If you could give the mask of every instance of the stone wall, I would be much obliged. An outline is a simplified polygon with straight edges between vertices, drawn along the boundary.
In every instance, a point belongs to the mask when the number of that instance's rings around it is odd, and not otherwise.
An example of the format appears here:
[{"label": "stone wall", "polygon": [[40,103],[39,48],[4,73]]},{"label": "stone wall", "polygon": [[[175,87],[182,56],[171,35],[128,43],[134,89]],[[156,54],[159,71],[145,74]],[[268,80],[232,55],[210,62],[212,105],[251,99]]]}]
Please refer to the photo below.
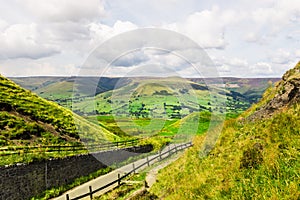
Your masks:
[{"label": "stone wall", "polygon": [[47,189],[71,183],[75,179],[79,177],[84,176],[115,163],[127,160],[130,157],[143,153],[149,152],[152,150],[152,146],[148,145],[141,147],[134,147],[121,150],[114,150],[95,153],[93,155],[89,154],[75,156],[57,159],[53,159],[45,161],[34,162],[29,164],[19,164],[6,167],[0,167],[0,200],[25,200],[37,195],[40,194]]}]

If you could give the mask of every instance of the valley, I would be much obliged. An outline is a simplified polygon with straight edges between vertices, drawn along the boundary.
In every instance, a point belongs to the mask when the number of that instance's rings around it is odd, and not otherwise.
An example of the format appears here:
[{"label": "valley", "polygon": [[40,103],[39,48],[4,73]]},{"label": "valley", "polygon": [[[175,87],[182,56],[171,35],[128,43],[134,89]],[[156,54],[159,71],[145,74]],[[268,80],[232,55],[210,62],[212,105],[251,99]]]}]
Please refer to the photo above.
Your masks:
[{"label": "valley", "polygon": [[[155,79],[148,77],[104,78],[90,77],[16,77],[12,79],[22,86],[26,87],[42,97],[55,102],[96,124],[101,126],[121,137],[134,136],[143,134],[143,137],[155,135],[171,136],[178,132],[181,123],[185,118],[188,119],[190,114],[194,113],[194,121],[198,120],[202,125],[185,129],[189,132],[195,128],[201,133],[208,128],[210,118],[209,113],[222,116],[233,117],[237,116],[249,107],[252,103],[257,101],[268,86],[278,80],[277,78],[244,79],[238,78],[223,78],[225,86],[220,87],[214,84],[215,80],[211,78],[206,80],[193,78],[183,79],[174,77],[172,78],[159,78]],[[199,121],[200,117],[206,115],[206,120]],[[207,87],[206,82],[209,84],[210,88]]]},{"label": "valley", "polygon": [[[193,140],[195,145],[192,149],[199,148],[198,140],[203,141],[203,137],[225,120],[233,120],[261,98],[264,89],[274,87],[275,78],[250,79],[230,78],[224,78],[224,85],[214,84],[215,79],[184,79],[176,77],[158,78],[143,77],[111,78],[81,77],[24,77],[12,78],[20,87],[8,79],[1,77],[2,97],[1,143],[2,147],[23,153],[6,157],[2,162],[3,165],[21,162],[29,163],[60,157],[65,158],[79,154],[90,153],[89,145],[121,144],[126,141],[138,139],[136,145],[152,145],[154,153],[158,151],[168,143],[183,143]],[[166,187],[155,184],[151,189],[151,193],[160,196],[158,187]],[[45,193],[46,197],[53,191],[62,192],[66,190],[54,189]],[[38,149],[28,156],[27,152],[33,147]],[[181,162],[181,158],[169,167]],[[59,152],[53,150],[59,145]],[[74,150],[67,151],[68,146]],[[50,149],[54,153],[47,153]],[[163,180],[160,184],[164,184]]]}]

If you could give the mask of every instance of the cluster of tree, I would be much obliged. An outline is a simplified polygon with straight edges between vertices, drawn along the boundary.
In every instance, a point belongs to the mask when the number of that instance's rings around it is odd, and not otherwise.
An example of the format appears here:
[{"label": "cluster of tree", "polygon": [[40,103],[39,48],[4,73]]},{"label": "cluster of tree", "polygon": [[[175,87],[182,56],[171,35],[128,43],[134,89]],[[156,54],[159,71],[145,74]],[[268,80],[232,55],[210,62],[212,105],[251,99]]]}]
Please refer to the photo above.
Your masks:
[{"label": "cluster of tree", "polygon": [[162,90],[160,91],[156,91],[152,94],[155,95],[162,95],[167,96],[174,95],[172,93],[168,93],[168,91],[166,90]]},{"label": "cluster of tree", "polygon": [[181,118],[181,113],[180,113],[182,109],[183,108],[179,105],[175,105],[169,104],[164,103],[163,106],[164,104],[164,108],[165,112],[169,118],[173,119],[177,119]]},{"label": "cluster of tree", "polygon": [[149,109],[146,108],[144,103],[140,103],[142,104],[129,104],[129,111],[130,115],[135,117],[138,118],[147,118],[149,117],[149,113],[150,113]]}]

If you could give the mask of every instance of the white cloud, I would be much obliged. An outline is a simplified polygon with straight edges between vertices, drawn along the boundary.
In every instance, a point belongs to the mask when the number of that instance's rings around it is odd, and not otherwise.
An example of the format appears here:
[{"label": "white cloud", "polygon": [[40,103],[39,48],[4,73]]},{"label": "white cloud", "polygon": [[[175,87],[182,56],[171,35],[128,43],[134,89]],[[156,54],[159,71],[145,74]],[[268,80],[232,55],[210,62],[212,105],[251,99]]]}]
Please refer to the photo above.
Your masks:
[{"label": "white cloud", "polygon": [[53,45],[45,44],[41,43],[39,32],[36,24],[32,23],[33,24],[16,24],[9,27],[0,33],[0,58],[2,59],[25,58],[38,59],[38,58],[50,56],[59,53],[59,49]]},{"label": "white cloud", "polygon": [[294,56],[292,59],[292,54],[289,52],[283,49],[279,49],[273,53],[270,57],[271,62],[278,64],[286,64],[290,62],[290,61],[294,59]]},{"label": "white cloud", "polygon": [[51,59],[45,58],[37,62],[34,60],[23,58],[19,58],[21,59],[13,60],[7,60],[0,64],[0,73],[6,76],[37,76],[50,75],[54,76],[69,75],[77,75],[79,71],[79,69],[75,64],[71,63],[53,63]]},{"label": "white cloud", "polygon": [[225,30],[228,26],[232,25],[237,21],[237,17],[235,12],[231,10],[222,10],[218,7],[214,7],[210,10],[204,10],[200,12],[196,12],[190,15],[182,22],[173,24],[165,25],[165,27],[179,32],[186,35],[197,42],[201,47],[206,48],[211,48],[224,49],[228,43],[225,39]]},{"label": "white cloud", "polygon": [[235,57],[232,58],[228,57],[219,57],[221,58],[212,57],[213,61],[215,64],[221,76],[240,76],[238,77],[248,76],[249,70],[248,72],[249,66],[249,64],[247,60],[246,59],[242,59]]},{"label": "white cloud", "polygon": [[132,23],[127,21],[122,21],[118,20],[112,25],[114,26],[110,26],[100,23],[90,23],[88,26],[90,31],[91,37],[90,44],[96,46],[94,45],[98,45],[106,40],[115,36],[118,34],[128,31],[133,30],[138,28],[138,26]]},{"label": "white cloud", "polygon": [[[278,35],[282,31],[286,28],[294,23],[299,19],[300,5],[300,1],[296,0],[288,0],[284,1],[271,1],[266,5],[262,7],[257,7],[252,10],[245,10],[245,18],[244,22],[247,22],[246,32],[244,38],[248,42],[255,42],[260,44],[265,43],[269,37],[273,37]],[[253,2],[254,5],[257,2]]]},{"label": "white cloud", "polygon": [[[0,65],[5,67],[5,73],[34,74],[71,74],[73,68],[82,64],[92,50],[106,40],[120,33],[142,27],[161,27],[181,33],[195,41],[207,51],[214,59],[218,68],[222,75],[227,76],[279,76],[288,68],[292,67],[296,60],[300,59],[299,45],[300,5],[300,0],[289,0],[283,1],[269,0],[263,1],[255,0],[251,1],[225,2],[218,0],[212,2],[191,0],[183,1],[177,0],[155,1],[92,0],[82,1],[60,0],[43,1],[27,0],[13,0],[9,1],[2,1],[0,11]],[[156,63],[157,64],[168,65],[184,74],[193,74],[188,65],[180,58],[170,54],[156,52],[156,54],[149,54],[149,60],[137,59],[133,58],[132,62],[127,62],[127,65],[146,64]],[[176,43],[182,43],[182,49],[186,49],[183,41],[178,41],[168,44],[162,41],[169,49],[180,46]],[[120,50],[129,44],[125,42],[121,44]],[[136,36],[135,40],[139,40],[144,36]],[[108,54],[115,49],[108,49]]]},{"label": "white cloud", "polygon": [[251,43],[255,43],[260,45],[264,45],[268,43],[268,37],[260,32],[249,32],[248,34],[247,32],[243,39],[247,42]]},{"label": "white cloud", "polygon": [[272,67],[269,63],[263,62],[259,62],[255,64],[250,66],[250,73],[257,76],[269,76],[274,74]]},{"label": "white cloud", "polygon": [[0,31],[2,31],[7,28],[8,24],[5,20],[1,19],[0,20]]},{"label": "white cloud", "polygon": [[83,1],[65,0],[38,1],[32,0],[19,0],[18,3],[24,7],[27,11],[34,16],[37,20],[45,22],[64,22],[71,21],[75,22],[95,20],[99,17],[105,16],[105,11],[101,0],[87,0]]},{"label": "white cloud", "polygon": [[297,59],[300,59],[300,50],[296,50],[295,53],[295,55]]},{"label": "white cloud", "polygon": [[129,67],[141,64],[142,63],[144,63],[149,60],[149,57],[144,52],[140,51],[135,51],[131,52],[126,53],[128,54],[123,55],[117,59],[112,63],[114,66],[118,66]]},{"label": "white cloud", "polygon": [[289,39],[293,41],[297,41],[299,44],[300,38],[300,30],[295,30],[297,31],[293,31],[290,33],[286,35],[287,39]]}]

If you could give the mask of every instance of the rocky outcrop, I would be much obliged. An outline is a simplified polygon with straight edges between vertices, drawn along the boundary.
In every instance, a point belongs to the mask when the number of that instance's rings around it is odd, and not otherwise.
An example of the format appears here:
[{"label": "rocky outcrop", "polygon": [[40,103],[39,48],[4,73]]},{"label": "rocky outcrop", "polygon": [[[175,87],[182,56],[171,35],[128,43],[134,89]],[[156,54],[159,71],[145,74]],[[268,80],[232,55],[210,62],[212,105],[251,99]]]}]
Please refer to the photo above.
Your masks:
[{"label": "rocky outcrop", "polygon": [[273,98],[268,100],[266,104],[261,107],[249,117],[251,120],[259,118],[263,118],[268,117],[272,115],[276,112],[300,102],[300,63],[299,61],[295,68],[292,69],[286,72],[283,76],[281,81],[276,84],[274,92],[275,92],[274,96]]}]

